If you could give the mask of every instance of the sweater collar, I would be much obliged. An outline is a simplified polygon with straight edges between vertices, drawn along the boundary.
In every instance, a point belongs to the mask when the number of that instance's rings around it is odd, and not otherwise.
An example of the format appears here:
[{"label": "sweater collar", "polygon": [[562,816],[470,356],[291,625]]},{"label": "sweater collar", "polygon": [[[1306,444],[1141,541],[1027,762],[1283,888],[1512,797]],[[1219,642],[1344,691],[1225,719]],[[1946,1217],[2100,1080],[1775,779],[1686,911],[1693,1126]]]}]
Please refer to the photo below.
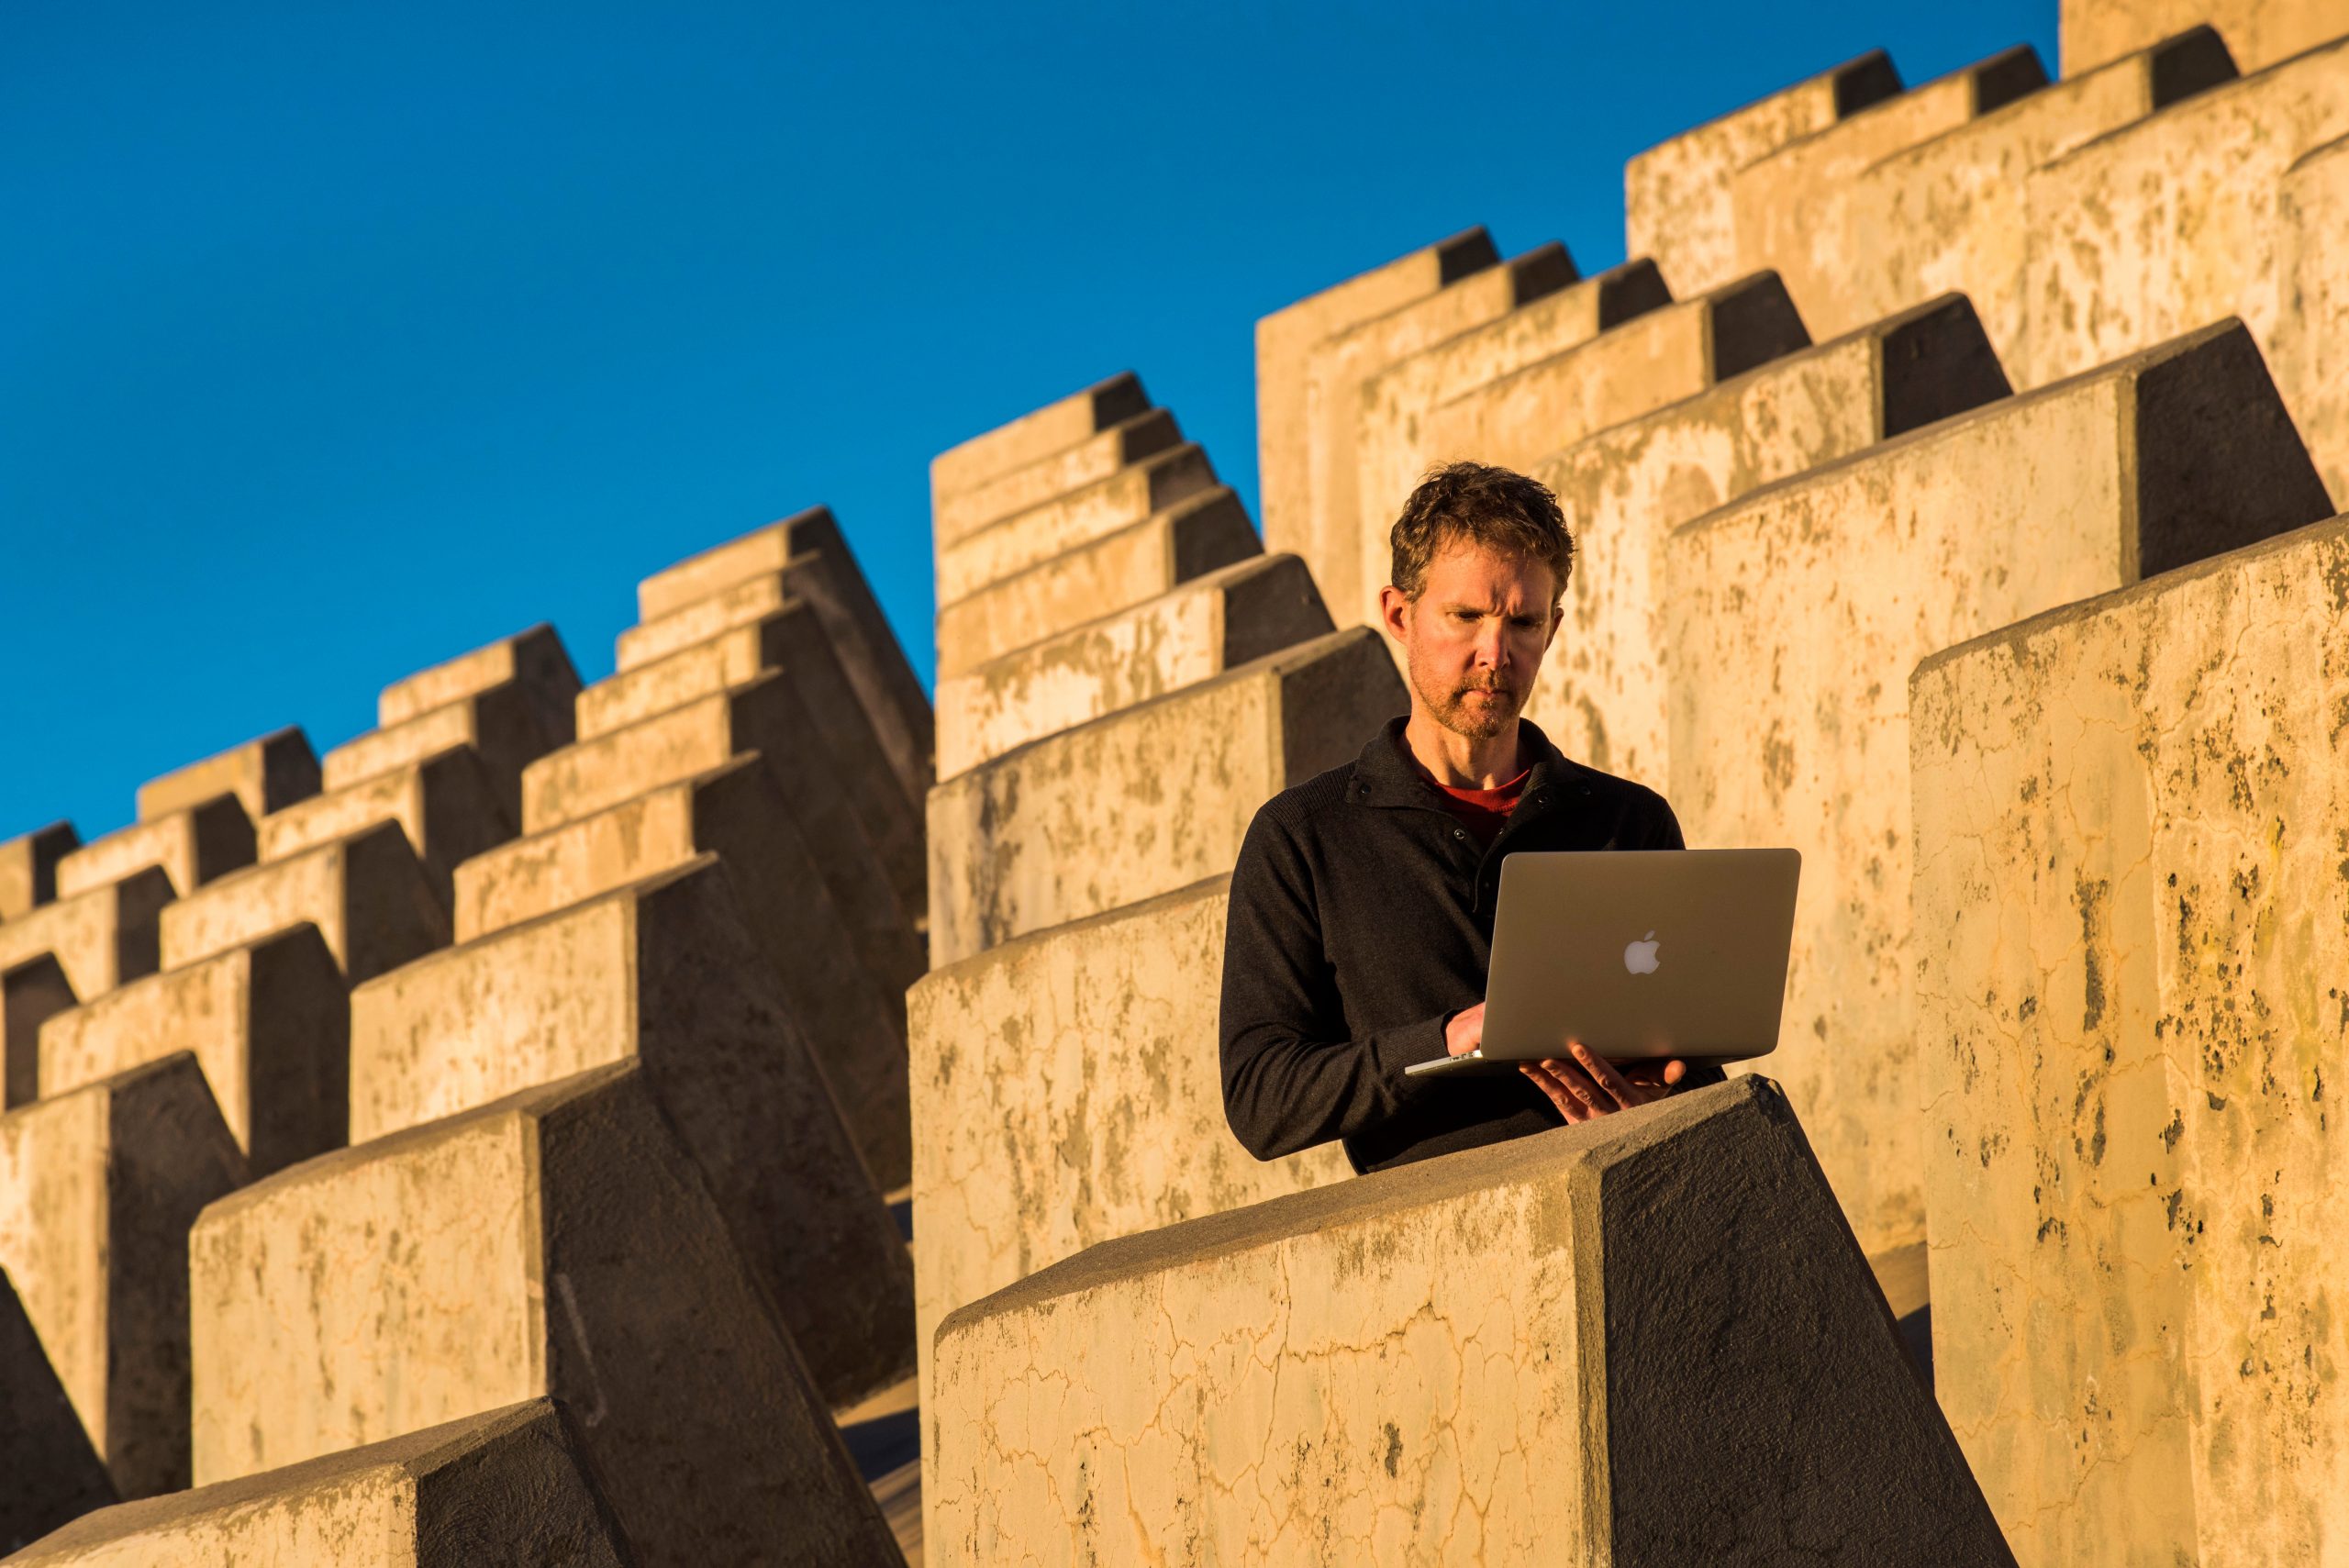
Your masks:
[{"label": "sweater collar", "polygon": [[[1401,739],[1408,717],[1389,719],[1364,748],[1353,767],[1350,795],[1354,804],[1375,807],[1414,807],[1443,809],[1443,796],[1403,758]],[[1532,721],[1520,718],[1523,750],[1532,759],[1519,810],[1546,806],[1551,799],[1579,787],[1577,765],[1566,759]]]}]

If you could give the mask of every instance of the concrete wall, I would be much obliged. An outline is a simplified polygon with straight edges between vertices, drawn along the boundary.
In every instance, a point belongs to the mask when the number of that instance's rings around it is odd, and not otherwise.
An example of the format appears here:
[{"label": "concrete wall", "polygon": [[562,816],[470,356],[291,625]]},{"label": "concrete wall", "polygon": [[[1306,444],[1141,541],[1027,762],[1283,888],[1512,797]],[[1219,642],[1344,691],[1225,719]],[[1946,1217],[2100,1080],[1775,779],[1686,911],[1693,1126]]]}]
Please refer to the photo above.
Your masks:
[{"label": "concrete wall", "polygon": [[967,439],[931,461],[932,503],[976,487],[1001,475],[1063,450],[1147,411],[1152,405],[1138,377],[1129,371],[1039,409],[1006,425]]},{"label": "concrete wall", "polygon": [[137,794],[137,818],[145,822],[202,803],[224,793],[234,793],[242,802],[253,820],[317,792],[320,786],[320,767],[303,731],[291,726],[187,765],[141,785]]},{"label": "concrete wall", "polygon": [[0,1266],[0,1553],[11,1553],[86,1512],[114,1504],[117,1494],[5,1269]]},{"label": "concrete wall", "polygon": [[2067,76],[2079,74],[2199,24],[2210,23],[2224,39],[2243,71],[2259,71],[2299,52],[2349,35],[2349,6],[2339,0],[2061,0],[2059,39],[2062,72]]},{"label": "concrete wall", "polygon": [[938,602],[948,604],[1063,552],[1135,524],[1182,501],[1214,489],[1219,481],[1203,448],[1186,443],[1155,454],[1071,491],[1058,494],[978,528],[937,550],[935,570]]},{"label": "concrete wall", "polygon": [[55,872],[58,862],[80,845],[78,836],[70,823],[61,821],[0,843],[0,922],[14,918],[56,899]]},{"label": "concrete wall", "polygon": [[934,548],[941,552],[988,524],[1110,476],[1119,470],[1182,444],[1178,423],[1169,409],[1150,408],[1073,444],[980,482],[967,489],[937,494],[933,518]]},{"label": "concrete wall", "polygon": [[316,926],[351,984],[361,984],[450,941],[449,916],[401,827],[388,821],[298,855],[237,872],[164,906],[158,917],[161,968],[175,969],[258,940],[286,927],[306,921]]},{"label": "concrete wall", "polygon": [[54,861],[54,896],[64,899],[117,881],[152,865],[163,868],[175,890],[183,895],[228,872],[253,863],[256,857],[255,828],[241,801],[231,793],[109,833]]}]

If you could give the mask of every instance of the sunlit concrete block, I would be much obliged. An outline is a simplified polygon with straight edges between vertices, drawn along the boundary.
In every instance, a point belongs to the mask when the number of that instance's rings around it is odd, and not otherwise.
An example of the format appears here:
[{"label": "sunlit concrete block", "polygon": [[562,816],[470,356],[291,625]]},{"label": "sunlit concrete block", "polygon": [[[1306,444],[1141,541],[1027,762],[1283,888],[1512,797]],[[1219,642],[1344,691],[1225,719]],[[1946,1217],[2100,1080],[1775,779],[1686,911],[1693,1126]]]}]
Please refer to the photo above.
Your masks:
[{"label": "sunlit concrete block", "polygon": [[1903,84],[1889,57],[1879,49],[1667,139],[1628,161],[1624,168],[1626,255],[1653,259],[1667,284],[1682,297],[1690,297],[1733,281],[1740,274],[1731,191],[1735,172],[1787,145],[1901,93]]},{"label": "sunlit concrete block", "polygon": [[1407,710],[1408,699],[1377,634],[1358,627],[1294,647],[1208,681],[1014,751],[934,788],[930,799],[930,951],[934,967],[954,962],[1016,937],[1166,893],[1230,869],[1252,814],[1271,795],[1354,757],[1386,719]]},{"label": "sunlit concrete block", "polygon": [[80,1568],[217,1568],[228,1564],[335,1564],[339,1568],[470,1568],[475,1564],[564,1564],[575,1568],[629,1568],[637,1560],[590,1473],[577,1427],[553,1400],[535,1400],[237,1481],[106,1509],[49,1537],[11,1563]]},{"label": "sunlit concrete block", "polygon": [[192,1056],[178,1055],[0,1116],[0,1262],[119,1496],[136,1498],[189,1485],[188,1232],[201,1207],[245,1181],[246,1167]]},{"label": "sunlit concrete block", "polygon": [[1864,1247],[1873,1253],[1924,1237],[1915,1068],[1908,676],[1927,654],[2009,623],[2327,516],[2331,509],[2246,331],[2228,323],[2040,393],[2003,400],[1755,493],[1675,532],[1668,548],[1665,639],[1671,710],[1669,796],[1692,844],[1796,846],[1804,857],[1782,1038],[1767,1069],[1786,1084]]},{"label": "sunlit concrete block", "polygon": [[925,1550],[929,1563],[1722,1562],[2012,1562],[1956,1442],[1904,1356],[1887,1307],[1781,1094],[1748,1078],[1586,1124],[1438,1159],[1097,1246],[948,1318],[936,1343]]},{"label": "sunlit concrete block", "polygon": [[1170,410],[1152,407],[1072,445],[1008,471],[965,490],[940,495],[933,515],[934,548],[941,551],[989,524],[1107,478],[1121,469],[1181,445],[1180,427]]},{"label": "sunlit concrete block", "polygon": [[554,628],[543,623],[400,680],[384,688],[377,701],[377,725],[387,729],[462,699],[510,684],[529,695],[550,731],[559,730],[581,685],[578,675]]},{"label": "sunlit concrete block", "polygon": [[1263,551],[1237,494],[1220,487],[941,606],[936,620],[938,667],[941,678],[977,667],[1001,656],[1170,591],[1181,584]]},{"label": "sunlit concrete block", "polygon": [[454,869],[463,862],[513,838],[516,829],[506,795],[489,768],[471,746],[460,745],[413,764],[325,793],[264,818],[259,828],[260,859],[272,863],[349,837],[384,821],[396,823],[406,834],[438,897],[448,903]]},{"label": "sunlit concrete block", "polygon": [[12,1552],[84,1514],[115,1503],[117,1492],[6,1271],[0,1266],[0,1554]]},{"label": "sunlit concrete block", "polygon": [[0,1104],[15,1106],[37,1094],[38,1030],[45,1018],[80,1001],[92,1000],[128,982],[155,973],[160,966],[160,911],[175,897],[169,874],[160,867],[152,867],[66,900],[41,906],[0,926]]},{"label": "sunlit concrete block", "polygon": [[1256,557],[1193,580],[1161,596],[1036,643],[938,684],[939,774],[947,779],[1021,745],[1205,680],[1333,628],[1306,563],[1292,554]]},{"label": "sunlit concrete block", "polygon": [[0,921],[10,920],[56,898],[55,873],[58,862],[79,847],[79,837],[70,822],[61,821],[0,843]]},{"label": "sunlit concrete block", "polygon": [[254,863],[255,829],[239,797],[226,794],[207,802],[108,833],[57,861],[55,870],[56,895],[68,898],[124,878],[149,866],[163,867],[176,891],[184,894],[228,872]]},{"label": "sunlit concrete block", "polygon": [[457,941],[466,943],[684,867],[700,854],[716,853],[726,867],[740,913],[771,961],[789,1012],[803,1033],[877,1183],[887,1191],[907,1180],[909,1156],[903,985],[883,984],[868,971],[820,877],[808,841],[773,773],[755,754],[485,853],[458,868],[453,921]]},{"label": "sunlit concrete block", "polygon": [[2349,1024],[2349,521],[2333,520],[2013,626],[1925,660],[1911,683],[1916,921],[1938,939],[1918,946],[1917,1018],[1939,1395],[1995,1508],[2026,1562],[2069,1564],[2334,1562],[2349,1532],[2349,1327],[2332,1306],[2349,1293],[2339,1218],[2349,1196],[2349,1127],[2332,1128]]},{"label": "sunlit concrete block", "polygon": [[725,868],[707,855],[675,871],[434,955],[351,994],[351,1132],[354,1144],[424,1125],[514,1093],[612,1062],[640,1062],[685,1148],[700,1165],[747,1264],[774,1298],[827,1397],[843,1404],[900,1377],[912,1365],[910,1265],[896,1229],[762,951],[744,925]]},{"label": "sunlit concrete block", "polygon": [[2349,9],[2338,0],[2061,0],[2058,45],[2065,76],[2078,75],[2201,23],[2210,23],[2226,41],[2243,71],[2258,71],[2310,49],[2349,36]]},{"label": "sunlit concrete block", "polygon": [[159,918],[161,967],[174,970],[250,942],[304,921],[315,925],[351,984],[356,985],[450,941],[449,916],[404,830],[396,822],[383,822],[345,839],[231,874],[165,906]]},{"label": "sunlit concrete block", "polygon": [[1204,450],[1196,443],[1186,443],[1071,493],[1051,498],[979,529],[939,551],[936,560],[937,599],[948,604],[1061,554],[1131,526],[1191,497],[1214,489],[1219,482]]},{"label": "sunlit concrete block", "polygon": [[39,1034],[39,1085],[41,1097],[54,1096],[184,1051],[195,1056],[228,1129],[257,1175],[344,1144],[348,1117],[348,987],[317,928],[303,923],[220,954],[126,984],[86,1004],[46,1019]]},{"label": "sunlit concrete block", "polygon": [[207,1209],[190,1238],[195,1476],[199,1486],[244,1478],[535,1398],[552,1396],[578,1413],[576,1432],[621,1526],[646,1564],[887,1562],[885,1526],[842,1449],[825,1405],[734,1251],[706,1187],[634,1066],[593,1071],[443,1121],[300,1164]]},{"label": "sunlit concrete block", "polygon": [[289,727],[178,769],[140,786],[137,794],[137,816],[143,822],[201,804],[227,792],[238,795],[253,820],[317,792],[322,784],[319,764],[300,728]]},{"label": "sunlit concrete block", "polygon": [[549,692],[518,679],[462,695],[394,725],[373,730],[328,751],[324,763],[324,788],[334,794],[415,768],[428,760],[460,748],[474,752],[508,821],[520,818],[520,778],[529,765],[573,740],[572,700],[553,701]]},{"label": "sunlit concrete block", "polygon": [[2278,381],[2333,495],[2349,495],[2349,267],[2343,267],[2339,239],[2349,217],[2349,135],[2306,153],[2287,173],[2278,196],[2279,268],[2290,330],[2277,332],[2270,357]]},{"label": "sunlit concrete block", "polygon": [[934,458],[930,465],[934,511],[944,499],[974,490],[985,483],[1072,448],[1150,410],[1152,406],[1138,377],[1128,371],[963,442]]},{"label": "sunlit concrete block", "polygon": [[1761,486],[1857,453],[1874,443],[2004,395],[2009,385],[1968,303],[1952,296],[1813,348],[1798,350],[1693,396],[1592,435],[1527,470],[1553,489],[1579,549],[1564,598],[1565,622],[1547,655],[1526,711],[1568,755],[1661,789],[1669,776],[1664,635],[1664,553],[1671,530]]},{"label": "sunlit concrete block", "polygon": [[78,1005],[73,990],[53,953],[39,953],[0,972],[0,1109],[11,1108],[39,1098],[38,1037],[40,1027],[50,1018]]}]

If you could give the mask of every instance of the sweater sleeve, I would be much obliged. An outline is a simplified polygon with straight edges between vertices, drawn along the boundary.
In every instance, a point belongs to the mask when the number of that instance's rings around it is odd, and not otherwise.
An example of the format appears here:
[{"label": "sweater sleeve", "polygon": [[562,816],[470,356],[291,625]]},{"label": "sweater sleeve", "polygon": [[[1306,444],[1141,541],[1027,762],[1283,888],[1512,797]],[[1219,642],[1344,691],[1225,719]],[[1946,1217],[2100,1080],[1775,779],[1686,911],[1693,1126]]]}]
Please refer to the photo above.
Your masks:
[{"label": "sweater sleeve", "polygon": [[1427,1089],[1426,1083],[1406,1078],[1405,1067],[1445,1054],[1444,1031],[1452,1012],[1350,1040],[1323,940],[1309,867],[1290,834],[1261,810],[1243,840],[1230,884],[1219,1021],[1220,1070],[1227,1120],[1238,1140],[1255,1157],[1267,1161],[1375,1127]]}]

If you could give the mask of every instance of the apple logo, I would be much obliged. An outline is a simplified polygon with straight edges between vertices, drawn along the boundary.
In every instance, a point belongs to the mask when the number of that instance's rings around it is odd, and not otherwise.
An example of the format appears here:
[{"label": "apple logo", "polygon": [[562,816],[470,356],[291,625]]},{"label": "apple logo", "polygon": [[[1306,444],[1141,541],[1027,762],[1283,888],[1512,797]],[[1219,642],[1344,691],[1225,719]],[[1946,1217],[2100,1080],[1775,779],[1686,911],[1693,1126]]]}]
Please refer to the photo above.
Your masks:
[{"label": "apple logo", "polygon": [[1654,940],[1654,930],[1650,930],[1645,939],[1630,943],[1624,951],[1624,962],[1627,971],[1634,974],[1654,973],[1659,967],[1657,954],[1660,943]]}]

